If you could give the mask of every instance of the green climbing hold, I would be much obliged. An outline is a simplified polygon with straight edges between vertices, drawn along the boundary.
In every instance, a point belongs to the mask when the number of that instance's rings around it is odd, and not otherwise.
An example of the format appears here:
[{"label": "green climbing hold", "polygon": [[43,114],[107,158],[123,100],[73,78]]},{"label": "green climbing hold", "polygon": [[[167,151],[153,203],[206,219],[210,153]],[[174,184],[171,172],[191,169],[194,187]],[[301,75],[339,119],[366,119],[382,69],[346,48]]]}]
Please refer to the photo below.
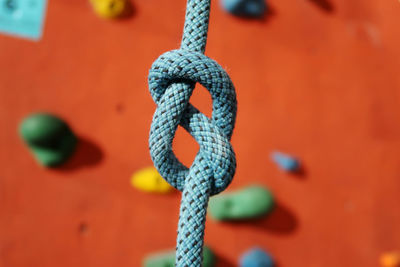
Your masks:
[{"label": "green climbing hold", "polygon": [[227,193],[224,193],[211,197],[209,204],[209,212],[213,218],[220,221],[227,220],[235,220],[255,218],[259,217],[268,213],[274,208],[274,200],[270,191],[261,186],[249,186],[239,191]]},{"label": "green climbing hold", "polygon": [[20,135],[34,155],[37,160],[41,165],[49,167],[56,166],[65,162],[74,151],[77,143],[77,139],[67,124],[59,118],[53,115],[46,113],[35,113],[24,119],[19,128]]},{"label": "green climbing hold", "polygon": [[[172,251],[168,251],[159,253],[152,254],[145,258],[143,265],[145,267],[174,267],[175,265],[175,251],[171,250]],[[213,253],[211,249],[206,246],[204,246],[203,251],[203,262],[202,266],[205,267],[214,267],[216,262],[216,258],[214,253]]]}]

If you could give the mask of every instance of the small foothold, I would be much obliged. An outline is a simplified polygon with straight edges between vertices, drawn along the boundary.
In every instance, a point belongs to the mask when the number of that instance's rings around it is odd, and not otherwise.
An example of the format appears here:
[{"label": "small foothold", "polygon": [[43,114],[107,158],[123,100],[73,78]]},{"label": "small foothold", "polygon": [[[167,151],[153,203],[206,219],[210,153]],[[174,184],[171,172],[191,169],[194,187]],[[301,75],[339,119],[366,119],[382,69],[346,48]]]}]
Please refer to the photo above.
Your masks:
[{"label": "small foothold", "polygon": [[261,17],[265,12],[267,8],[266,5],[265,0],[221,0],[222,7],[228,12],[232,14],[237,16],[248,17]]},{"label": "small foothold", "polygon": [[216,220],[222,221],[225,220],[235,220],[255,218],[259,217],[268,213],[274,208],[274,200],[272,195],[266,188],[259,186],[249,186],[239,191],[227,193],[223,193],[210,198],[209,207],[210,215]]},{"label": "small foothold", "polygon": [[388,252],[383,254],[382,254],[380,258],[380,263],[382,267],[400,267],[400,252]]},{"label": "small foothold", "polygon": [[254,248],[242,254],[240,261],[240,267],[272,267],[274,266],[274,262],[271,256],[263,250],[259,248]]},{"label": "small foothold", "polygon": [[[146,267],[174,267],[175,265],[175,253],[174,249],[169,251],[161,252],[152,254],[147,256],[144,260],[143,266]],[[204,246],[203,251],[203,262],[202,266],[205,267],[214,267],[216,262],[216,258],[215,255],[211,249],[206,246]]]},{"label": "small foothold", "polygon": [[90,4],[91,3],[93,8],[97,15],[104,18],[116,18],[122,16],[125,12],[128,6],[127,0],[90,0]]},{"label": "small foothold", "polygon": [[299,170],[300,166],[300,165],[299,161],[295,158],[289,155],[279,152],[273,152],[271,156],[272,159],[282,170],[290,172],[295,172]]},{"label": "small foothold", "polygon": [[79,233],[82,234],[86,234],[88,231],[88,225],[84,222],[83,222],[79,224]]},{"label": "small foothold", "polygon": [[140,170],[134,173],[131,178],[131,182],[132,186],[140,190],[148,192],[161,193],[168,193],[172,191],[173,187],[166,182],[154,167],[149,167]]},{"label": "small foothold", "polygon": [[72,154],[75,150],[77,142],[77,139],[67,124],[59,118],[53,115],[46,113],[35,113],[24,119],[19,128],[20,135],[34,155],[38,162],[42,165],[47,167],[51,167],[59,165],[66,161]]}]

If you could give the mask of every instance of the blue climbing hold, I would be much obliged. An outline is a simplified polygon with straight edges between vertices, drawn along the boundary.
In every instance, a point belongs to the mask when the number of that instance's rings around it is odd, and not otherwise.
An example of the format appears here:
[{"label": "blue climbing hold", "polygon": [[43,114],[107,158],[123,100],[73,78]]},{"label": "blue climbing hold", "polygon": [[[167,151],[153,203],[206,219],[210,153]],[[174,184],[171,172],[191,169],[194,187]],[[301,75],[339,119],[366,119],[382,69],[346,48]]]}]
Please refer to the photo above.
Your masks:
[{"label": "blue climbing hold", "polygon": [[222,7],[228,12],[234,15],[245,17],[261,17],[265,12],[267,8],[266,5],[265,0],[221,0]]},{"label": "blue climbing hold", "polygon": [[274,262],[271,256],[263,250],[259,248],[253,248],[243,254],[240,260],[240,267],[272,267],[274,266]]},{"label": "blue climbing hold", "polygon": [[295,172],[299,170],[300,165],[299,161],[295,158],[289,155],[279,152],[273,152],[271,156],[272,159],[282,170],[290,172]]}]

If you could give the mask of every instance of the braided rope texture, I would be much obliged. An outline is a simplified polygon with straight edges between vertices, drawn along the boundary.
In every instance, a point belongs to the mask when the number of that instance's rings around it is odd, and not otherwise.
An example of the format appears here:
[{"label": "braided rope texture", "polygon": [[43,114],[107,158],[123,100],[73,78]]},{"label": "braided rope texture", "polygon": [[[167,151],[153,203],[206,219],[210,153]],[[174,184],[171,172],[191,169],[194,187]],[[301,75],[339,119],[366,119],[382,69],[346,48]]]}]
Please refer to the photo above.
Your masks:
[{"label": "braided rope texture", "polygon": [[[230,142],[236,119],[237,104],[235,90],[229,76],[218,63],[204,55],[207,38],[210,4],[210,0],[188,0],[183,38],[180,49],[167,52],[160,56],[153,64],[150,70],[148,80],[150,93],[157,106],[152,122],[149,139],[150,153],[155,166],[164,179],[173,186],[182,192],[177,242],[176,266],[181,267],[201,266],[206,214],[209,197],[222,191],[229,185],[233,178],[236,167],[236,161],[234,152]],[[182,127],[198,142],[200,149],[189,169],[177,159],[172,149],[172,144],[178,125]],[[200,83],[210,92],[212,99],[212,114],[210,119],[196,109],[189,101],[196,83]]]}]

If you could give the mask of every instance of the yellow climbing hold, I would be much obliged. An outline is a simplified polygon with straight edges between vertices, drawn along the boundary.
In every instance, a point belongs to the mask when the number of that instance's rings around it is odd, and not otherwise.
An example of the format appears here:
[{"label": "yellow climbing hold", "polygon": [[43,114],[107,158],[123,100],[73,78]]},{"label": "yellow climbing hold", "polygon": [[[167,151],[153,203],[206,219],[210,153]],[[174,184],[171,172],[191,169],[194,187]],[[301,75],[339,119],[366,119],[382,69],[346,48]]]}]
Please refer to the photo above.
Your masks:
[{"label": "yellow climbing hold", "polygon": [[91,3],[97,15],[104,18],[115,18],[121,16],[127,8],[127,4],[126,0],[90,0]]},{"label": "yellow climbing hold", "polygon": [[388,252],[383,254],[382,254],[380,259],[380,263],[382,267],[400,267],[400,252]]},{"label": "yellow climbing hold", "polygon": [[140,170],[132,175],[131,182],[132,186],[140,190],[148,192],[161,193],[167,193],[173,190],[173,187],[170,185],[165,181],[154,167],[150,167]]}]

